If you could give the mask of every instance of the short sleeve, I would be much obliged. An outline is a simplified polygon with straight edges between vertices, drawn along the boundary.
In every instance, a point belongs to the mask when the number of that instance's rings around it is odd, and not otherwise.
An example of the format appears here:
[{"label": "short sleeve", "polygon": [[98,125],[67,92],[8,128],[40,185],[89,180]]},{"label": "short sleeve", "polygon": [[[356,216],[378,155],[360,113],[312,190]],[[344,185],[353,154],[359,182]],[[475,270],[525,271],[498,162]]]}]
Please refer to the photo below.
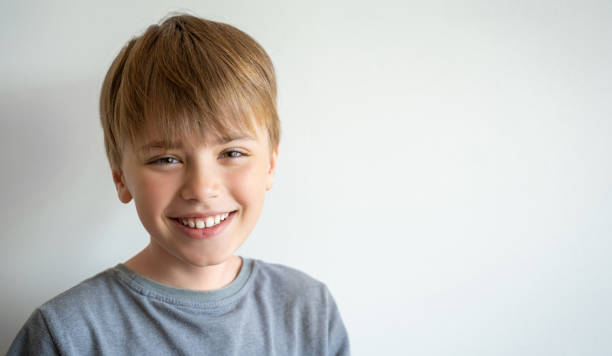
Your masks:
[{"label": "short sleeve", "polygon": [[41,355],[45,356],[50,355],[59,355],[51,336],[48,330],[47,325],[40,309],[36,309],[21,329],[12,343],[8,351],[7,356],[37,355]]},{"label": "short sleeve", "polygon": [[348,335],[337,306],[334,299],[328,289],[327,291],[329,300],[328,307],[328,341],[329,343],[328,348],[330,356],[350,356],[350,348]]}]

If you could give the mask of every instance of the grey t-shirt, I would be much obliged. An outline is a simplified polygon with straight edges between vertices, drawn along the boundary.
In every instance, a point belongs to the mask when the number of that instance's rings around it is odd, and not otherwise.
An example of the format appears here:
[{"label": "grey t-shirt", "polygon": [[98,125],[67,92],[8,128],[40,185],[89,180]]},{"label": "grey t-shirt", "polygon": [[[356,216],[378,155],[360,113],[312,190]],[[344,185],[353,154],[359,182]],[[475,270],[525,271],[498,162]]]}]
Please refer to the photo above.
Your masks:
[{"label": "grey t-shirt", "polygon": [[258,260],[243,258],[243,265],[236,279],[228,286],[220,290],[205,292],[169,287],[144,277],[119,264],[83,282],[54,298],[34,311],[13,342],[7,355],[257,355],[350,355],[348,336],[333,298],[324,284],[295,269]]}]

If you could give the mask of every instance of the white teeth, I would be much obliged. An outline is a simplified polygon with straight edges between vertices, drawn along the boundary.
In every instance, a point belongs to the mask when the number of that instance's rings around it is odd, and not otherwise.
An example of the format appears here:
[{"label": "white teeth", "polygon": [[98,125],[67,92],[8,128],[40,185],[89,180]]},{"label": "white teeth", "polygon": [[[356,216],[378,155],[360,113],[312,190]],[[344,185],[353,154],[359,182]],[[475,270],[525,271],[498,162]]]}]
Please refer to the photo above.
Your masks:
[{"label": "white teeth", "polygon": [[190,218],[178,219],[182,224],[191,228],[195,228],[199,229],[208,228],[219,224],[223,221],[228,217],[230,213],[226,213],[214,216],[209,216],[203,219],[201,218]]},{"label": "white teeth", "polygon": [[196,228],[201,229],[205,227],[205,223],[204,220],[200,219],[196,219]]}]

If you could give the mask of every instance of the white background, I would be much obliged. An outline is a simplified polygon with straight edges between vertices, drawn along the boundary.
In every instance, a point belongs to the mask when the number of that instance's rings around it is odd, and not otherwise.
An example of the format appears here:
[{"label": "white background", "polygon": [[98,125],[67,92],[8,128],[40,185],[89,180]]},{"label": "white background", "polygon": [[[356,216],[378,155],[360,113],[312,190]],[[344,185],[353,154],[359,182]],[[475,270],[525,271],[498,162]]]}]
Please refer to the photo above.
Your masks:
[{"label": "white background", "polygon": [[274,61],[278,76],[280,114],[283,128],[278,175],[257,228],[239,254],[296,267],[325,282],[334,294],[349,332],[354,355],[612,355],[612,159],[612,3],[608,1],[300,1],[95,1],[4,1],[0,7],[0,149],[1,185],[0,352],[4,351],[34,308],[84,279],[132,256],[149,241],[132,204],[123,206],[116,197],[104,151],[97,106],[101,83],[110,63],[126,41],[173,10],[188,10],[197,15],[238,26],[261,43]]}]

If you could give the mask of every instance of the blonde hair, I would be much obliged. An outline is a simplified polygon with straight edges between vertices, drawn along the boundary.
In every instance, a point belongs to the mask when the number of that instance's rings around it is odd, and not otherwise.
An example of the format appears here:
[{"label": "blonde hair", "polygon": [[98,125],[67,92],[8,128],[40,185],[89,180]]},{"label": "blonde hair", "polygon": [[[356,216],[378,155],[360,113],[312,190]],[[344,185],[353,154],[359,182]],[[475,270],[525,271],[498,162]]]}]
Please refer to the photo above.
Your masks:
[{"label": "blonde hair", "polygon": [[183,14],[170,17],[158,25],[152,25],[141,36],[131,39],[123,48],[110,66],[102,86],[100,101],[100,115],[106,151],[111,167],[117,170],[121,165],[122,152],[126,142],[132,144],[143,135],[146,127],[153,127],[158,138],[168,141],[195,136],[204,140],[209,135],[218,139],[231,137],[233,133],[242,132],[254,133],[258,127],[265,129],[270,147],[275,149],[280,139],[280,126],[276,106],[277,89],[273,64],[263,48],[250,36],[230,25]]}]

